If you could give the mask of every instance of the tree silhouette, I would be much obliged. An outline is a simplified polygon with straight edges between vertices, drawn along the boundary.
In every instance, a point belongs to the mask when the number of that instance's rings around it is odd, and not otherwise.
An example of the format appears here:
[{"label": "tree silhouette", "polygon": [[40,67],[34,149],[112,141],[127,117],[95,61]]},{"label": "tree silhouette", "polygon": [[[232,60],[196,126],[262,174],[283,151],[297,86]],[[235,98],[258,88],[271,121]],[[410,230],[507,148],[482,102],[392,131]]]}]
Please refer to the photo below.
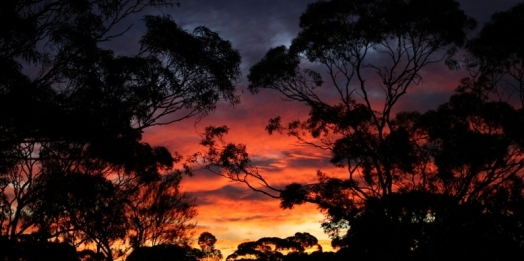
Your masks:
[{"label": "tree silhouette", "polygon": [[216,249],[214,245],[217,241],[216,237],[212,234],[208,232],[204,232],[199,236],[198,241],[198,245],[200,246],[201,250],[197,256],[199,260],[204,261],[218,261],[222,260],[222,254],[220,250]]},{"label": "tree silhouette", "polygon": [[502,12],[498,12],[493,15],[491,21],[485,25],[475,38],[469,41],[467,46],[472,55],[469,66],[477,69],[471,74],[484,86],[478,90],[487,89],[479,93],[485,95],[491,91],[496,91],[500,96],[512,95],[516,95],[521,103],[520,106],[524,106],[524,72],[523,68],[524,60],[524,52],[522,48],[523,42],[519,37],[515,37],[515,33],[524,30],[524,18],[521,17],[524,12],[524,3],[520,3],[506,11]]},{"label": "tree silhouette", "polygon": [[213,247],[217,240],[215,236],[208,232],[204,232],[199,236],[198,243],[201,249],[196,249],[192,248],[186,244],[188,242],[175,242],[175,244],[160,244],[152,246],[136,246],[133,251],[126,259],[128,261],[156,260],[160,261],[165,260],[183,260],[217,261],[222,259],[221,251]]},{"label": "tree silhouette", "polygon": [[[476,25],[459,7],[456,1],[386,1],[374,0],[353,2],[332,0],[310,4],[300,20],[301,31],[289,47],[281,46],[270,49],[262,60],[252,67],[249,74],[250,90],[255,93],[263,89],[277,90],[288,100],[305,104],[309,109],[309,118],[283,124],[279,116],[269,120],[268,134],[283,133],[296,138],[299,144],[308,145],[324,150],[331,156],[331,164],[348,170],[347,177],[332,177],[318,170],[318,182],[311,184],[292,183],[283,188],[270,185],[252,164],[244,145],[224,142],[228,127],[209,127],[201,143],[209,150],[203,155],[209,169],[232,180],[244,183],[254,190],[279,199],[283,208],[291,208],[298,204],[313,203],[328,216],[323,228],[334,238],[333,243],[344,248],[338,256],[366,260],[387,258],[412,260],[457,258],[453,251],[465,258],[477,257],[486,260],[509,260],[512,252],[516,257],[522,255],[522,230],[518,220],[522,217],[516,206],[524,196],[523,175],[522,110],[496,98],[493,88],[483,88],[495,84],[492,72],[516,75],[521,62],[516,57],[523,45],[515,45],[513,49],[489,44],[487,33],[507,19],[517,23],[520,5],[496,16],[467,46],[473,55],[479,50],[480,71],[483,76],[464,79],[448,102],[429,112],[396,112],[398,101],[411,88],[423,80],[423,70],[432,64],[444,63],[459,70],[461,64],[450,56],[466,42],[466,34]],[[496,52],[499,47],[502,56],[491,56],[478,46]],[[506,44],[512,46],[515,34],[506,34]],[[329,88],[331,96],[322,94],[318,88]],[[476,246],[487,250],[472,253]],[[467,64],[472,73],[474,64]],[[490,64],[490,58],[500,62]],[[419,202],[419,196],[428,202]]]},{"label": "tree silhouette", "polygon": [[[330,1],[311,4],[301,18],[301,31],[289,49],[282,47],[271,49],[261,61],[250,69],[250,90],[256,92],[262,88],[276,89],[290,100],[302,102],[310,106],[310,118],[306,121],[295,121],[284,127],[278,118],[272,119],[267,128],[269,132],[286,132],[302,141],[332,151],[335,156],[331,161],[337,166],[347,166],[351,175],[349,181],[362,182],[369,188],[353,191],[360,197],[377,194],[386,195],[392,192],[394,173],[404,159],[399,157],[393,142],[402,142],[393,125],[392,109],[411,85],[419,84],[421,78],[420,71],[429,64],[441,62],[446,56],[440,53],[464,42],[467,30],[474,24],[458,7],[455,1],[365,1],[357,3],[347,3],[343,1]],[[322,65],[329,71],[330,84],[338,95],[336,102],[324,101],[313,91],[324,83],[320,74],[310,69],[299,70],[300,55],[315,63]],[[319,138],[320,143],[311,142],[301,135],[301,130],[307,131],[313,138]],[[289,75],[277,76],[267,68],[282,68]],[[383,61],[373,63],[374,56],[370,53],[375,49]],[[372,100],[371,92],[383,93],[381,100]],[[361,175],[354,173],[360,168],[365,169]],[[347,144],[359,144],[348,149]],[[338,151],[344,151],[345,155],[341,155]]]},{"label": "tree silhouette", "polygon": [[186,246],[170,245],[166,244],[162,244],[149,247],[141,247],[134,250],[126,259],[126,261],[144,261],[149,260],[166,261],[170,260],[193,261],[198,260],[191,253],[192,251],[190,247]]},{"label": "tree silhouette", "polygon": [[[308,10],[302,15],[300,24],[302,29],[289,48],[282,46],[271,49],[261,61],[252,67],[248,76],[251,83],[250,90],[255,93],[264,88],[277,90],[290,100],[304,103],[310,107],[310,118],[305,121],[293,121],[287,126],[281,124],[279,117],[271,119],[267,129],[269,133],[284,132],[297,138],[299,142],[324,149],[334,154],[333,163],[338,166],[347,166],[350,174],[349,182],[362,182],[367,187],[353,186],[355,195],[362,198],[377,194],[385,195],[392,192],[395,168],[402,168],[401,161],[410,155],[398,155],[391,142],[403,142],[394,130],[392,110],[397,102],[407,91],[410,86],[419,83],[421,79],[420,71],[427,65],[440,62],[450,54],[441,52],[464,42],[466,33],[475,24],[458,7],[458,3],[450,1],[362,1],[355,4],[344,1],[323,1],[308,5]],[[299,66],[302,58],[306,58],[311,62],[325,67],[329,71],[330,86],[338,96],[336,101],[324,100],[314,92],[325,82],[321,74],[311,69],[300,70]],[[232,164],[227,165],[228,158],[217,157],[210,151],[210,160],[231,168],[229,178],[246,183],[245,174],[236,175],[238,171],[243,172],[243,162],[236,162],[232,159]],[[204,145],[214,145],[212,136],[223,135],[216,129],[208,132]],[[231,151],[220,156],[239,155],[242,148],[229,145],[225,149]],[[371,97],[370,92],[384,93],[381,105]],[[250,177],[261,180],[259,176],[251,170],[247,170]],[[349,150],[344,146],[348,144],[359,144]],[[382,54],[378,63],[373,53]],[[268,188],[277,193],[276,198],[282,190]],[[307,133],[317,140],[308,140]],[[356,173],[362,167],[365,171]],[[345,154],[336,153],[343,150]]]},{"label": "tree silhouette", "polygon": [[179,184],[182,178],[181,173],[165,174],[156,181],[150,182],[146,184],[138,184],[138,191],[126,197],[131,201],[126,212],[129,217],[130,235],[133,248],[147,245],[170,244],[187,244],[191,235],[189,232],[194,228],[195,224],[189,222],[196,214],[194,199],[186,194],[179,191]]},{"label": "tree silhouette", "polygon": [[393,194],[383,198],[371,198],[367,200],[364,211],[350,220],[351,228],[344,237],[334,241],[333,244],[343,249],[339,251],[346,254],[348,259],[369,260],[379,260],[385,258],[390,258],[404,260],[456,260],[473,258],[479,260],[511,260],[520,257],[523,253],[515,236],[519,237],[522,232],[519,227],[505,222],[511,220],[497,212],[485,213],[486,207],[475,203],[463,203],[459,204],[455,198],[444,195],[418,191],[413,192]]},{"label": "tree silhouette", "polygon": [[34,200],[34,203],[28,206],[34,213],[23,219],[29,224],[37,224],[41,234],[46,236],[41,239],[46,241],[46,237],[52,238],[60,236],[67,241],[77,245],[87,242],[93,242],[97,248],[97,253],[102,253],[107,257],[111,257],[113,244],[126,236],[127,228],[127,222],[125,210],[126,198],[119,194],[111,182],[102,176],[88,175],[84,173],[68,173],[68,175],[45,175],[46,180],[38,194],[39,198]]},{"label": "tree silhouette", "polygon": [[50,242],[38,242],[33,240],[31,235],[27,235],[27,238],[22,238],[17,242],[10,240],[6,237],[0,237],[0,258],[3,260],[14,260],[35,261],[44,259],[48,260],[54,260],[75,261],[79,260],[74,246],[66,243]]},{"label": "tree silhouette", "polygon": [[227,261],[244,260],[276,261],[281,260],[288,260],[285,256],[290,256],[289,260],[293,260],[292,258],[300,257],[303,261],[308,255],[303,252],[307,249],[316,249],[320,252],[323,251],[316,238],[308,233],[302,233],[298,232],[293,236],[283,239],[275,237],[268,237],[262,238],[256,241],[242,243],[238,246],[237,250],[226,258]]},{"label": "tree silhouette", "polygon": [[[113,259],[115,242],[133,238],[136,245],[143,245],[147,241],[164,242],[168,236],[172,240],[180,240],[186,237],[185,231],[193,226],[187,221],[195,215],[193,201],[178,190],[181,175],[189,169],[176,170],[175,166],[182,158],[162,147],[153,147],[142,141],[142,131],[152,126],[163,125],[193,117],[203,117],[214,109],[219,100],[235,105],[239,101],[235,93],[235,82],[239,75],[240,54],[216,33],[204,27],[197,27],[192,33],[182,29],[168,16],[143,16],[146,32],[135,45],[137,52],[121,53],[112,47],[130,28],[126,20],[150,7],[167,7],[178,3],[168,0],[149,0],[125,1],[115,0],[55,1],[51,0],[15,1],[0,2],[0,18],[4,23],[13,25],[0,28],[0,170],[0,235],[14,242],[31,230],[39,233],[38,241],[46,241],[51,238],[67,240],[75,246],[85,242],[94,243],[109,261]],[[156,185],[161,189],[152,194],[144,195]],[[161,218],[154,225],[148,218]],[[172,173],[162,178],[162,173]]]}]

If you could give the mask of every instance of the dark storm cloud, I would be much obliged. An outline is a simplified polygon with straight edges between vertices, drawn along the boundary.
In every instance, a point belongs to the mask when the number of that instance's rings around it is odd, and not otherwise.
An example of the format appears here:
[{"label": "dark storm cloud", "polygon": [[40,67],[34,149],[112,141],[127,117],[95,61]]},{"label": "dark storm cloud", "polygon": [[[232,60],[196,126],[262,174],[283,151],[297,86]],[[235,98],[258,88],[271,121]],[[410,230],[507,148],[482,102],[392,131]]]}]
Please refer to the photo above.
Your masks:
[{"label": "dark storm cloud", "polygon": [[306,0],[270,1],[252,0],[217,1],[210,0],[202,0],[198,1],[181,1],[181,7],[173,11],[172,16],[183,25],[191,27],[199,25],[203,25],[219,32],[221,36],[231,41],[235,47],[240,49],[244,61],[243,66],[247,68],[257,62],[270,47],[283,44],[287,44],[290,39],[295,36],[298,31],[299,18],[309,3],[314,1]]},{"label": "dark storm cloud", "polygon": [[292,38],[297,34],[300,15],[305,11],[307,4],[314,1],[308,0],[267,1],[259,0],[241,0],[227,1],[205,0],[180,0],[180,7],[150,7],[137,14],[131,15],[111,30],[112,34],[126,33],[116,41],[105,42],[103,46],[112,48],[118,54],[133,54],[137,52],[141,36],[145,33],[146,29],[142,19],[144,15],[170,15],[184,30],[191,32],[196,26],[204,26],[219,33],[221,37],[232,42],[233,46],[240,51],[243,59],[242,67],[245,76],[249,68],[259,60],[270,47],[289,43]]},{"label": "dark storm cloud", "polygon": [[[219,33],[221,37],[231,41],[234,47],[240,50],[243,58],[243,69],[246,75],[248,68],[261,59],[269,48],[283,44],[287,45],[297,35],[299,28],[299,17],[306,9],[308,4],[316,1],[310,0],[296,0],[276,1],[254,0],[233,0],[227,1],[205,0],[180,0],[181,7],[159,8],[148,8],[141,13],[133,15],[113,29],[115,33],[124,31],[127,27],[132,25],[131,29],[124,36],[126,41],[116,41],[110,43],[118,53],[134,53],[138,45],[133,45],[129,43],[138,43],[141,36],[146,30],[141,19],[143,15],[171,15],[177,23],[185,29],[191,31],[197,26],[205,26]],[[459,2],[466,13],[479,21],[479,26],[488,21],[493,12],[506,10],[520,2],[516,0],[461,0]]]},{"label": "dark storm cloud", "polygon": [[[238,86],[242,104],[234,108],[219,105],[217,113],[213,115],[214,121],[219,123],[226,122],[231,126],[237,121],[241,127],[242,123],[249,122],[253,125],[264,126],[268,119],[282,114],[281,110],[283,106],[288,111],[308,111],[296,103],[282,103],[280,95],[273,91],[265,90],[256,95],[252,95],[245,91],[248,84],[246,77],[250,67],[260,60],[268,49],[277,45],[288,44],[297,34],[299,30],[299,17],[306,9],[308,4],[315,1],[307,0],[273,1],[251,0],[218,1],[207,0],[200,0],[196,1],[181,1],[181,7],[175,7],[168,10],[157,10],[156,14],[169,14],[184,28],[189,31],[197,26],[204,25],[219,33],[221,37],[232,42],[233,47],[240,51],[242,58],[242,77],[239,81]],[[505,10],[519,2],[514,0],[503,1],[487,0],[461,0],[460,3],[465,12],[479,21],[479,28],[496,11]],[[436,91],[434,96],[430,91],[424,91],[420,101],[412,102],[402,109],[414,110],[419,108],[413,104],[422,105],[421,110],[434,109],[436,105],[445,102],[456,86],[461,76],[445,82],[441,81],[437,89],[444,85],[449,86],[446,91],[442,90]],[[336,100],[337,97],[328,85],[318,89],[321,96],[329,100]],[[435,70],[442,71],[447,74],[445,66],[437,69],[433,68],[428,74],[434,73]],[[375,57],[380,60],[374,62],[379,62],[383,58]],[[140,24],[135,28],[140,29]]]}]

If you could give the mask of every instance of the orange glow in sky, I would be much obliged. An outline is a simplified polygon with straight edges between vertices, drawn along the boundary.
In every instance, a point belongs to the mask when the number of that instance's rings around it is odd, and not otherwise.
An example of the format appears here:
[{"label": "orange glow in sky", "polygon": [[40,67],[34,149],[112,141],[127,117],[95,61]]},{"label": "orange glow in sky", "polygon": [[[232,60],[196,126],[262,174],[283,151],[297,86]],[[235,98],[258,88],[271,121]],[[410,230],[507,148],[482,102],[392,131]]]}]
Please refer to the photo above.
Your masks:
[{"label": "orange glow in sky", "polygon": [[[225,139],[230,142],[246,144],[251,157],[263,165],[258,165],[260,171],[271,184],[284,184],[294,182],[310,183],[316,181],[316,169],[330,170],[332,174],[345,172],[341,169],[337,169],[328,165],[329,154],[308,147],[298,146],[293,138],[282,135],[268,135],[264,128],[269,118],[280,115],[284,118],[296,118],[299,113],[290,111],[293,107],[291,103],[283,103],[279,98],[265,101],[258,101],[256,96],[246,95],[251,102],[242,104],[236,108],[223,107],[196,125],[191,120],[173,125],[155,128],[146,132],[145,140],[153,145],[162,145],[185,156],[205,149],[199,146],[200,137],[198,133],[204,131],[205,126],[212,125],[218,126],[224,124],[221,118],[232,118],[239,112],[250,111],[249,115],[260,115],[249,119],[241,117],[227,122],[230,131]],[[196,238],[202,232],[211,232],[218,240],[216,246],[225,257],[233,252],[240,243],[248,241],[255,241],[263,237],[289,237],[298,232],[307,232],[315,236],[320,240],[325,251],[331,250],[330,241],[320,226],[324,216],[312,205],[305,205],[285,210],[281,209],[279,200],[252,191],[247,187],[206,171],[197,171],[193,177],[183,177],[182,190],[196,196],[198,215],[195,220],[197,224]],[[278,115],[275,108],[284,109]]]},{"label": "orange glow in sky", "polygon": [[[317,170],[321,170],[329,175],[343,177],[348,174],[345,169],[333,167],[329,162],[330,152],[310,147],[298,145],[295,139],[284,134],[269,135],[264,129],[269,119],[281,115],[283,123],[296,119],[305,119],[308,112],[307,108],[297,103],[283,101],[277,93],[268,90],[264,95],[243,94],[241,104],[234,108],[226,106],[219,106],[216,111],[197,123],[191,119],[171,125],[153,128],[145,132],[145,141],[155,145],[165,146],[171,151],[176,151],[183,155],[189,155],[205,149],[198,144],[206,126],[212,125],[217,126],[226,125],[231,129],[225,139],[229,142],[246,144],[248,152],[254,163],[270,184],[287,184],[292,182],[307,183],[315,183]],[[252,191],[248,187],[207,171],[197,171],[193,177],[183,177],[182,190],[196,196],[198,215],[195,220],[197,224],[196,238],[202,232],[211,232],[218,240],[216,247],[222,251],[224,258],[233,253],[240,242],[255,241],[263,237],[289,237],[298,232],[309,232],[321,241],[324,251],[332,250],[329,239],[320,226],[325,216],[313,205],[308,204],[285,210],[281,209],[279,200]],[[460,75],[454,76],[452,72],[448,78],[428,77],[428,85],[449,86],[439,91],[448,93],[455,88]],[[404,101],[410,101],[409,95],[416,95],[424,91],[421,86],[415,86]],[[404,109],[413,109],[421,106],[407,102],[399,105]]]},{"label": "orange glow in sky", "polygon": [[[204,25],[219,32],[222,38],[231,40],[234,48],[238,48],[243,58],[242,65],[243,77],[238,84],[241,103],[234,108],[221,104],[215,111],[197,123],[192,118],[172,125],[153,128],[146,131],[144,140],[153,145],[160,145],[186,156],[205,149],[198,145],[205,127],[227,125],[230,131],[225,140],[229,142],[245,144],[250,157],[270,184],[284,184],[292,182],[306,183],[315,182],[317,169],[334,176],[347,175],[344,169],[335,168],[329,162],[330,152],[297,145],[295,138],[277,134],[270,135],[264,130],[270,118],[281,116],[283,124],[296,119],[306,120],[308,108],[300,104],[282,101],[282,96],[273,91],[265,90],[256,95],[251,95],[247,90],[248,83],[246,78],[249,68],[260,59],[270,47],[289,44],[298,31],[299,16],[312,0],[293,0],[268,4],[264,1],[226,1],[220,5],[213,1],[199,1],[182,3],[182,8],[174,10],[172,14],[183,27],[190,29],[197,25]],[[194,237],[205,231],[212,233],[218,240],[216,247],[221,250],[224,257],[232,253],[239,243],[258,240],[263,237],[287,237],[299,232],[307,232],[317,237],[322,243],[324,250],[330,250],[330,240],[319,225],[324,217],[316,207],[308,204],[288,210],[281,209],[277,200],[252,191],[247,187],[205,171],[199,171],[192,177],[183,177],[182,190],[197,197],[197,230]],[[446,100],[459,83],[459,79],[465,76],[465,72],[451,71],[444,66],[431,65],[421,73],[423,79],[419,85],[412,86],[396,107],[397,111],[434,109]],[[495,10],[504,10],[513,5],[516,1],[501,1],[495,8],[492,1],[462,0],[461,5],[467,14],[479,20],[480,26]]]}]

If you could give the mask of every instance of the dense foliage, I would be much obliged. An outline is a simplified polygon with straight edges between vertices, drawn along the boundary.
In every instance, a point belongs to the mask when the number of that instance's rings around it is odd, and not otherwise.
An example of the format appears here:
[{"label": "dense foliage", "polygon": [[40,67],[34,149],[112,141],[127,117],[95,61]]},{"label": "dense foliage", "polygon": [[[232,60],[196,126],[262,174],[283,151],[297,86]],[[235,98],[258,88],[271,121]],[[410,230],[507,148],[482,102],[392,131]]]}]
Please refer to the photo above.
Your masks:
[{"label": "dense foliage", "polygon": [[[167,0],[90,0],[68,1],[42,0],[34,1],[12,0],[0,2],[0,18],[5,26],[0,27],[0,160],[0,237],[15,245],[29,234],[34,242],[63,241],[74,246],[91,245],[108,260],[125,253],[127,247],[137,248],[146,245],[186,243],[194,226],[191,220],[196,214],[194,200],[179,190],[179,183],[185,170],[174,168],[181,157],[163,147],[153,147],[142,141],[143,130],[152,126],[168,124],[195,116],[201,117],[213,110],[218,100],[236,105],[235,82],[239,74],[240,55],[230,43],[205,27],[197,27],[192,33],[182,29],[169,16],[143,16],[143,11],[151,7],[168,7],[178,3]],[[123,45],[125,49],[114,49],[133,24],[128,20],[142,15],[146,30],[139,42]]]}]

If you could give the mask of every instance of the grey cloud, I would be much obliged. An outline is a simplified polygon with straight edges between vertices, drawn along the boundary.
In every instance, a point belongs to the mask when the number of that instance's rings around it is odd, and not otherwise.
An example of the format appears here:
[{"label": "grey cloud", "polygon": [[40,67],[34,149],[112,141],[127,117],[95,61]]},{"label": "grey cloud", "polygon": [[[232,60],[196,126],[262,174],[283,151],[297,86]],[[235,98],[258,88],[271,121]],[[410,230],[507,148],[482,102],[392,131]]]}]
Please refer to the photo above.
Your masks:
[{"label": "grey cloud", "polygon": [[247,188],[243,188],[231,185],[227,185],[218,189],[212,190],[204,190],[194,191],[190,192],[191,195],[196,196],[197,200],[197,205],[211,205],[215,204],[217,199],[223,199],[233,201],[247,201],[260,200],[258,201],[272,200],[272,199],[260,193],[255,192]]}]

